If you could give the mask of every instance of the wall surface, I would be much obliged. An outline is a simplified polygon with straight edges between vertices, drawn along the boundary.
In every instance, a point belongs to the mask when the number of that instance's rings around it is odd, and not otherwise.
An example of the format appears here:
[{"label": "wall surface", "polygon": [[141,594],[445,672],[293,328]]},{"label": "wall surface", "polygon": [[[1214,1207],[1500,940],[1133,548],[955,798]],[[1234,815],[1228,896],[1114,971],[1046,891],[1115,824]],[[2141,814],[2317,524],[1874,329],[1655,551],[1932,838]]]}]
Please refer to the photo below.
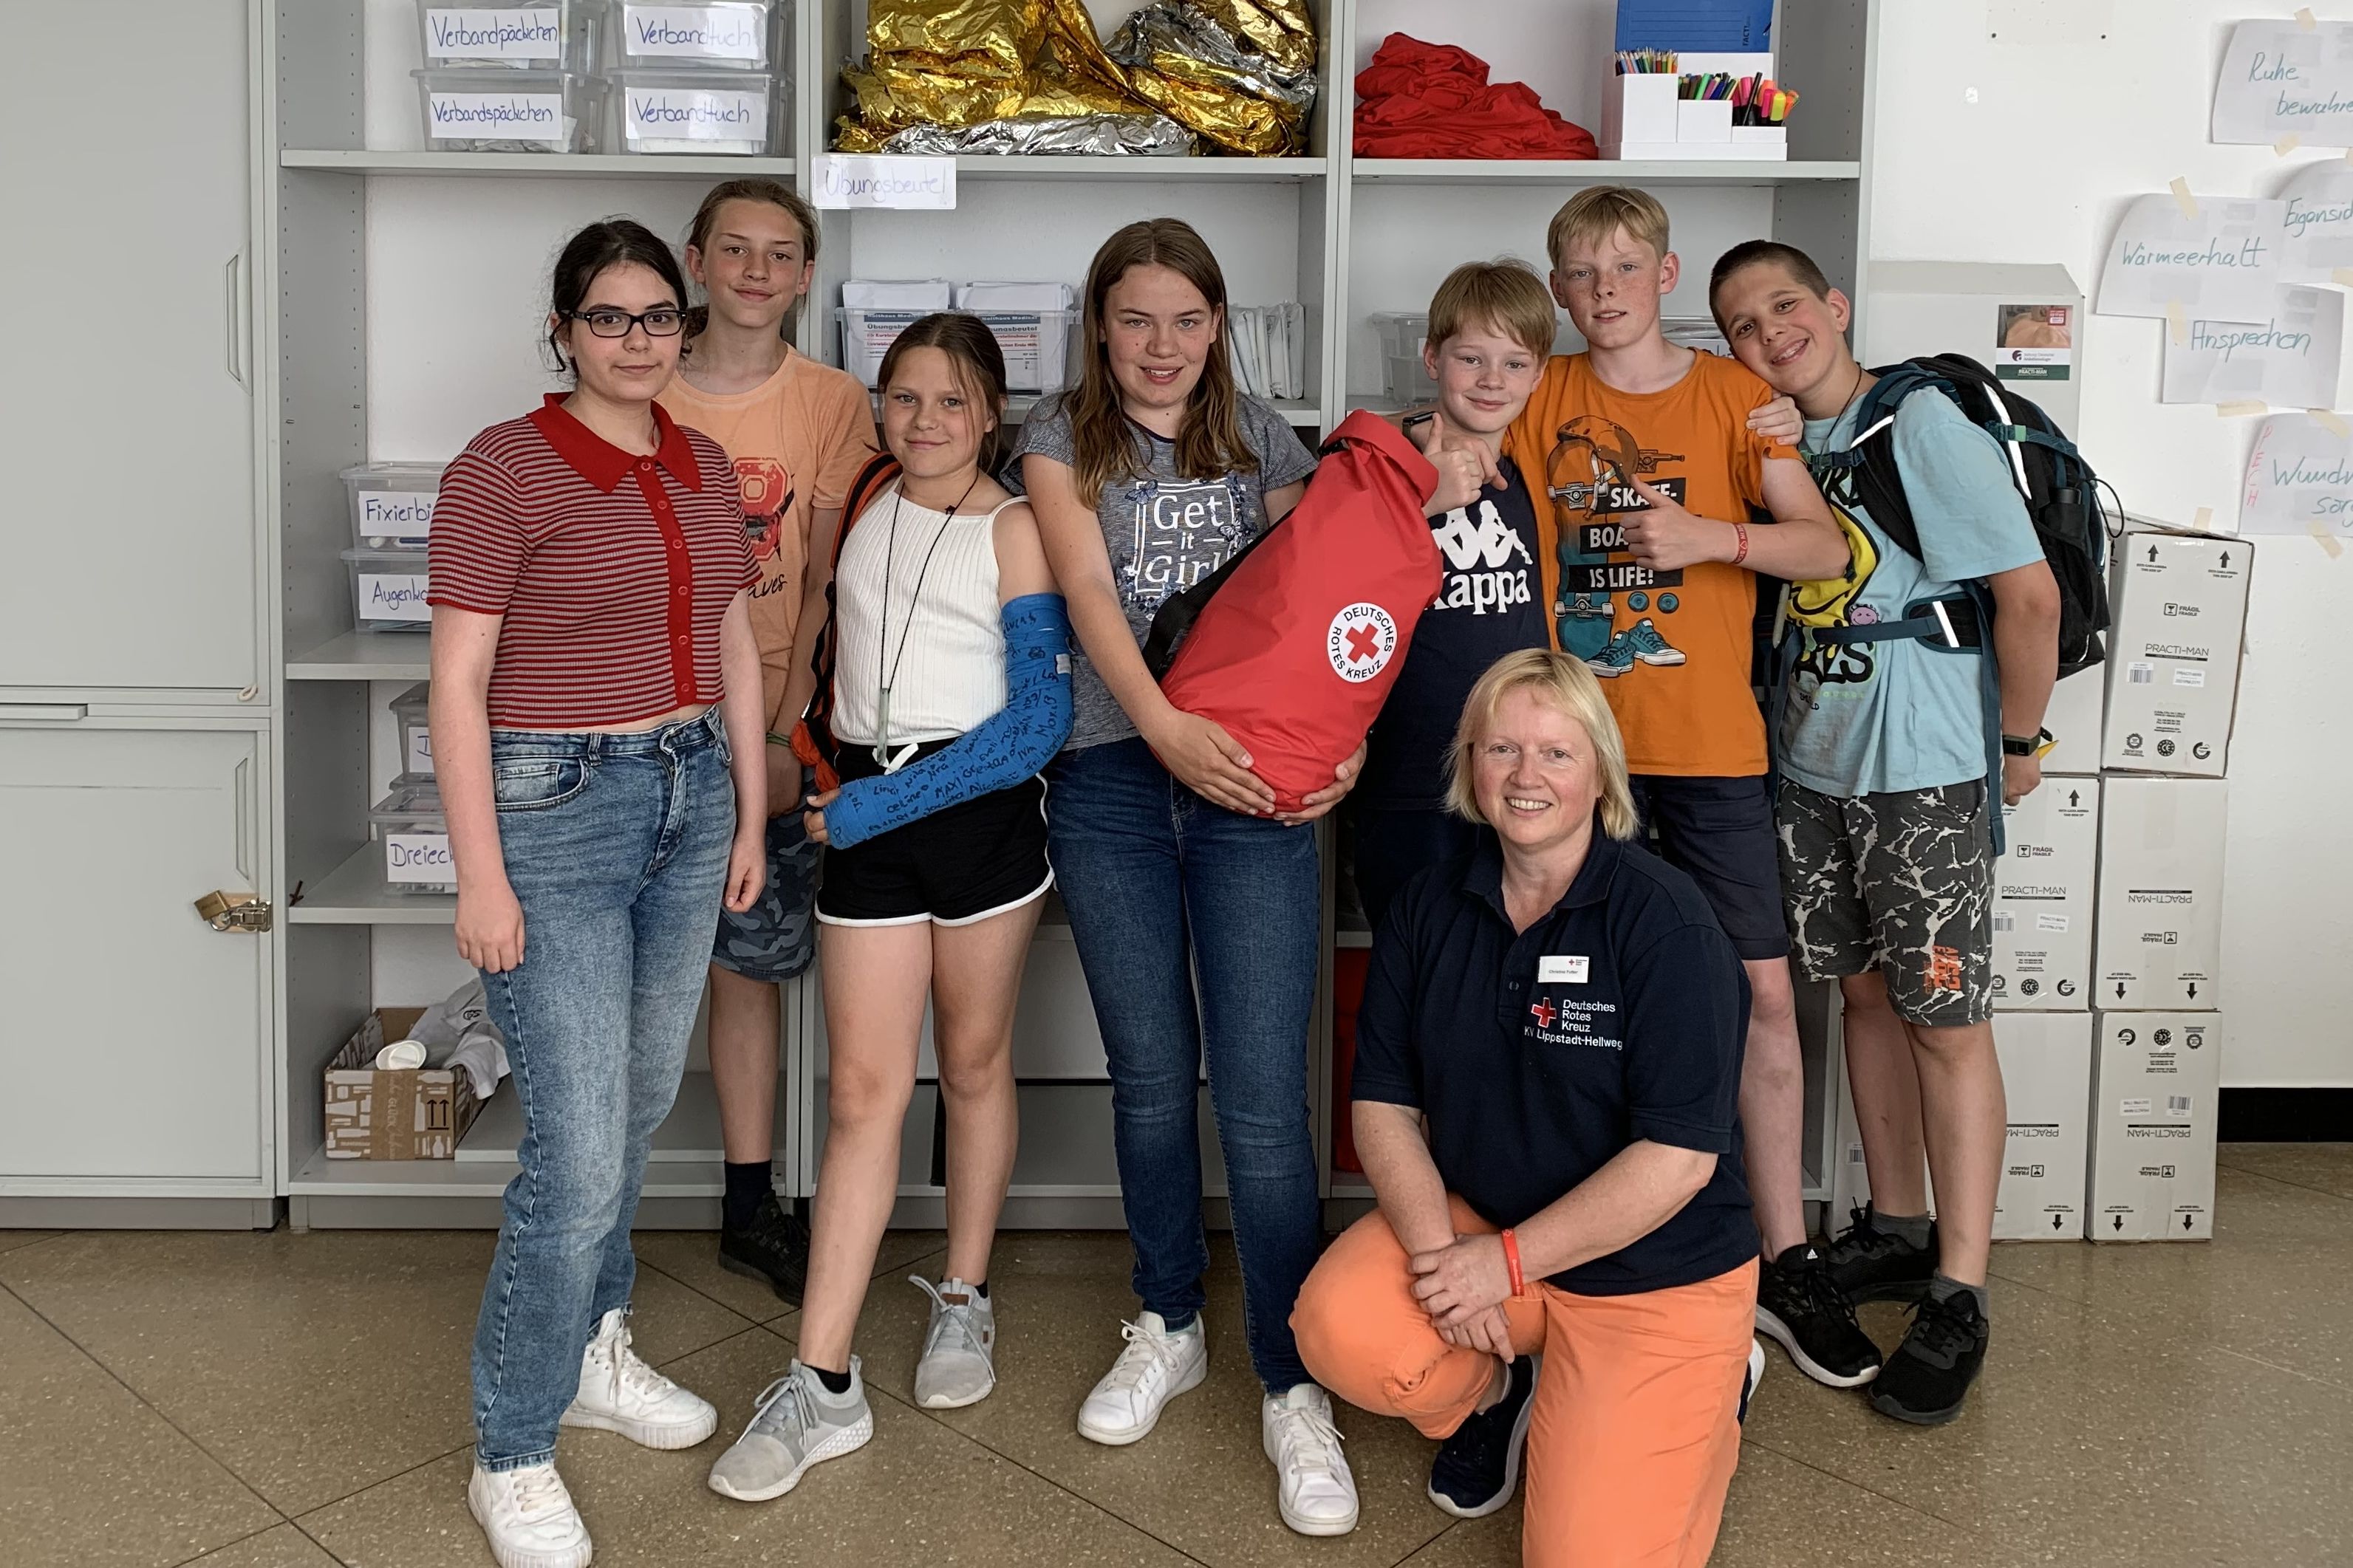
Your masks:
[{"label": "wall surface", "polygon": [[[1872,252],[1874,258],[2063,263],[2091,295],[2098,259],[2129,199],[2185,174],[2198,194],[2275,195],[2294,165],[2337,153],[2210,145],[2206,134],[2216,73],[2232,21],[2293,8],[2226,0],[1889,0],[1883,5]],[[2221,997],[2226,1017],[2225,1083],[2244,1086],[2353,1085],[2353,1014],[2342,1005],[2341,889],[2353,868],[2353,840],[2337,794],[2353,761],[2346,694],[2353,654],[2341,629],[2353,607],[2353,557],[2332,561],[2313,540],[2297,537],[2258,542],[2232,773]],[[2210,406],[2159,405],[2163,321],[2090,315],[2079,343],[2084,409],[2078,440],[2133,512],[2187,524],[2201,506],[2229,527],[2258,419],[2220,419]],[[2315,4],[2323,19],[2353,19],[2353,4]]]}]

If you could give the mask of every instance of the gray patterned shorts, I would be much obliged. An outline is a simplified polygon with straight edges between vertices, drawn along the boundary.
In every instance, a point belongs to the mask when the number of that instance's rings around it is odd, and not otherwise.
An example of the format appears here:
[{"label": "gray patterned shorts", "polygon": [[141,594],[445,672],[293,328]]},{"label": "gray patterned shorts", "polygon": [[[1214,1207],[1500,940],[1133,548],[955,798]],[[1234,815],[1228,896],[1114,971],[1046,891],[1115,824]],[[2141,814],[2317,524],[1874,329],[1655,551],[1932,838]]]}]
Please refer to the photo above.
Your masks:
[{"label": "gray patterned shorts", "polygon": [[739,914],[721,909],[712,962],[724,969],[755,981],[783,982],[807,971],[816,952],[813,910],[820,847],[807,839],[801,811],[791,810],[769,819],[766,832],[767,872],[764,889],[750,909]]},{"label": "gray patterned shorts", "polygon": [[1796,962],[1809,979],[1826,980],[1880,970],[1896,1014],[1926,1027],[1985,1023],[1991,1016],[1990,911],[1993,879],[1984,782],[1838,799],[1784,779],[1778,786],[1777,826],[1785,904]]}]

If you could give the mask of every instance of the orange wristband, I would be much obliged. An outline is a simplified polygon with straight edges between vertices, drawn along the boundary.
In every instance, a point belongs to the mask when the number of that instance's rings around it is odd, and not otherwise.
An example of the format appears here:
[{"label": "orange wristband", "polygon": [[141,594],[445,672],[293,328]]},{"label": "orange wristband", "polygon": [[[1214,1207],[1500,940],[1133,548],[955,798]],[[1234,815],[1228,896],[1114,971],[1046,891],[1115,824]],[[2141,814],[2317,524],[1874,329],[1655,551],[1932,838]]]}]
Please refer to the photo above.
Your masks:
[{"label": "orange wristband", "polygon": [[1735,528],[1737,540],[1736,552],[1730,563],[1737,566],[1744,563],[1749,551],[1749,535],[1745,523],[1735,521],[1731,524]]},{"label": "orange wristband", "polygon": [[1525,1297],[1526,1291],[1515,1232],[1507,1227],[1500,1234],[1508,1272],[1511,1294],[1514,1298]]}]

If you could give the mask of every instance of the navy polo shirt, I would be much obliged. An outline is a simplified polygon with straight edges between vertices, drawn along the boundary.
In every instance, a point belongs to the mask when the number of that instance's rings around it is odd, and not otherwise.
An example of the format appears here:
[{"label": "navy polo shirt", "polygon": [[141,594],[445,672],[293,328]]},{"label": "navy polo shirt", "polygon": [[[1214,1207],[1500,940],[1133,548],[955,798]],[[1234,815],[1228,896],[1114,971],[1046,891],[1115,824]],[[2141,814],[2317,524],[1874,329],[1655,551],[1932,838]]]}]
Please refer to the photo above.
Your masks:
[{"label": "navy polo shirt", "polygon": [[1550,1277],[1550,1284],[1584,1295],[1620,1295],[1672,1288],[1715,1278],[1757,1257],[1759,1246],[1743,1176],[1736,1109],[1749,997],[1742,965],[1695,883],[1644,849],[1609,838],[1597,826],[1586,861],[1560,902],[1522,931],[1514,931],[1503,900],[1501,849],[1490,837],[1472,856],[1430,869],[1406,885],[1375,938],[1357,1026],[1352,1097],[1423,1110],[1433,1160],[1447,1187],[1499,1228],[1522,1224],[1588,1179],[1634,1141],[1644,1140],[1719,1155],[1706,1187],[1657,1229],[1620,1250]]}]

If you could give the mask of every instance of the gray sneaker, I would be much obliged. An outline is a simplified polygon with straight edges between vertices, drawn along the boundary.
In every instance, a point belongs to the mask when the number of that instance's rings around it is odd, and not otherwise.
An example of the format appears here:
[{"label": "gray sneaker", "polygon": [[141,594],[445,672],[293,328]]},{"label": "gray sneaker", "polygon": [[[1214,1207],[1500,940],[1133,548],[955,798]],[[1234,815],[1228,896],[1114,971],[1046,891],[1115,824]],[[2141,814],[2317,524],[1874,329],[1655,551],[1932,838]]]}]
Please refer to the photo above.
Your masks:
[{"label": "gray sneaker", "polygon": [[992,1303],[962,1279],[947,1279],[936,1286],[918,1274],[908,1278],[931,1299],[931,1315],[925,1341],[914,1378],[916,1403],[924,1408],[957,1408],[976,1404],[992,1392],[996,1377],[992,1358],[996,1336]]},{"label": "gray sneaker", "polygon": [[850,1358],[851,1387],[842,1395],[828,1394],[814,1372],[794,1359],[785,1374],[762,1393],[748,1427],[713,1466],[707,1481],[712,1490],[742,1501],[764,1501],[789,1492],[811,1466],[850,1453],[867,1443],[872,1436],[873,1419],[863,1384],[860,1358]]}]

